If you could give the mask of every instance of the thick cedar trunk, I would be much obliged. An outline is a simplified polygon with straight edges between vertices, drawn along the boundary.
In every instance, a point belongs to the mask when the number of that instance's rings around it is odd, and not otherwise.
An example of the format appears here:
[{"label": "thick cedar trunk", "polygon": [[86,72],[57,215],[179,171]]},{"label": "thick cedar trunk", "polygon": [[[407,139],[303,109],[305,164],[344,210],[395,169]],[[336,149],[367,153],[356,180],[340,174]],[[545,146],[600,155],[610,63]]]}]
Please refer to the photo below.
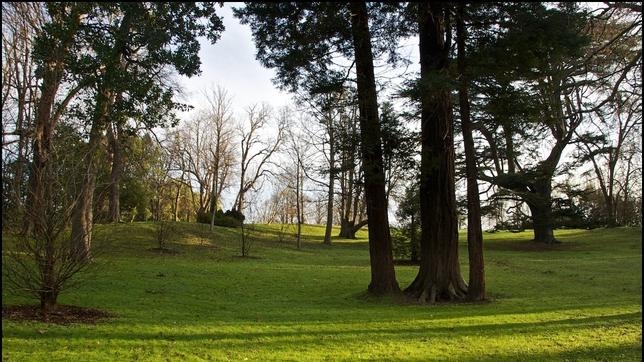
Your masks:
[{"label": "thick cedar trunk", "polygon": [[448,71],[449,29],[447,10],[439,3],[418,3],[421,76],[421,166],[420,189],[421,235],[420,246],[421,252],[419,273],[404,293],[420,302],[430,303],[465,299],[467,287],[461,275],[458,259],[458,237],[455,194],[453,128],[449,90],[447,85],[442,86],[430,85],[434,77],[444,74]]},{"label": "thick cedar trunk", "polygon": [[340,226],[339,237],[344,238],[351,239],[355,239],[355,233],[353,232],[354,226],[354,222],[343,217],[344,218],[341,218]]},{"label": "thick cedar trunk", "polygon": [[342,218],[340,228],[339,237],[349,239],[356,239],[355,234],[363,227],[368,224],[368,219],[360,221],[357,225],[353,220]]},{"label": "thick cedar trunk", "polygon": [[534,241],[547,244],[558,243],[554,236],[552,224],[552,215],[551,208],[538,203],[533,203],[527,202],[528,205],[531,211],[533,221]]},{"label": "thick cedar trunk", "polygon": [[355,54],[357,81],[360,115],[360,128],[362,159],[364,170],[364,185],[367,204],[367,216],[369,221],[369,243],[371,270],[371,281],[368,287],[369,292],[376,295],[395,294],[399,293],[400,289],[395,276],[392,248],[385,195],[385,186],[380,128],[378,117],[378,109],[370,34],[368,26],[368,17],[365,2],[350,2],[351,24]]},{"label": "thick cedar trunk", "polygon": [[477,178],[476,158],[470,116],[470,108],[468,92],[468,80],[466,72],[465,55],[465,48],[466,30],[464,22],[465,5],[462,1],[458,3],[457,26],[458,68],[460,78],[459,87],[459,104],[465,152],[467,188],[468,244],[469,266],[469,274],[468,299],[474,301],[480,301],[486,299],[483,249],[483,242],[481,220],[480,202]]},{"label": "thick cedar trunk", "polygon": [[534,191],[532,197],[525,202],[529,207],[532,215],[534,235],[534,241],[547,244],[551,244],[559,242],[554,237],[553,229],[552,206],[552,196],[551,198],[552,189],[550,181],[550,177],[547,176],[536,179],[532,187]]},{"label": "thick cedar trunk", "polygon": [[537,209],[533,206],[530,207],[532,213],[534,233],[534,241],[543,243],[548,244],[552,244],[558,241],[554,238],[553,229],[551,225],[551,218],[549,214],[551,214],[550,209]]}]

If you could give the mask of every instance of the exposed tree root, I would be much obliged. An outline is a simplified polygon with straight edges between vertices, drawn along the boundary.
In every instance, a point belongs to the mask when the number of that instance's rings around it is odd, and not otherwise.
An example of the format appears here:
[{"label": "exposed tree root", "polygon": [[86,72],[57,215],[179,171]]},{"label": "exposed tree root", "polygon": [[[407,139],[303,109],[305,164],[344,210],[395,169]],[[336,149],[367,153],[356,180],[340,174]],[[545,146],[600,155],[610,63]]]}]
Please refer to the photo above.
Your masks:
[{"label": "exposed tree root", "polygon": [[467,300],[467,285],[463,282],[450,282],[445,285],[441,286],[435,283],[423,283],[426,284],[419,288],[413,284],[404,291],[405,295],[415,301],[422,304],[433,304],[445,302],[461,302]]}]

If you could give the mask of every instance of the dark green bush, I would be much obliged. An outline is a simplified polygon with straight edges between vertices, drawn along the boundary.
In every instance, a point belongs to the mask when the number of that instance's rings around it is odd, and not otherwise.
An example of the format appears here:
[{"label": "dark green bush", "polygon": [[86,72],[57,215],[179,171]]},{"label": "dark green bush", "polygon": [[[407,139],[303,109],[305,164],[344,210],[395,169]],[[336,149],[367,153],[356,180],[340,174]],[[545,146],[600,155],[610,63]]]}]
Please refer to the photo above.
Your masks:
[{"label": "dark green bush", "polygon": [[242,222],[245,220],[245,216],[239,211],[235,209],[230,209],[232,210],[227,210],[224,214],[224,216],[231,217],[241,222]]},{"label": "dark green bush", "polygon": [[[244,217],[241,213],[231,213],[230,210],[225,212],[218,210],[216,213],[214,221],[214,225],[226,227],[234,227],[232,228],[240,227]],[[212,215],[207,212],[197,212],[197,222],[199,223],[210,224]],[[239,215],[241,215],[241,220],[238,219]]]},{"label": "dark green bush", "polygon": [[400,228],[391,228],[392,248],[393,255],[395,260],[406,260],[416,262],[419,260],[419,251],[420,247],[419,242],[420,234],[420,230],[416,230],[413,241],[411,230],[408,228],[398,229]]}]

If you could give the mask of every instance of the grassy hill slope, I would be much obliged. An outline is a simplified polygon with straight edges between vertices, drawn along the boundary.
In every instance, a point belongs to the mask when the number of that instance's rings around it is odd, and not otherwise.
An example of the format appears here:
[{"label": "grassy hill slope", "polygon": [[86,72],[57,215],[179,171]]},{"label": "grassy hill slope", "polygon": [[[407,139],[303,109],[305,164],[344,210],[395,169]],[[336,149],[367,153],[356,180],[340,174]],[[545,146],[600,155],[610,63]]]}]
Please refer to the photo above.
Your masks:
[{"label": "grassy hill slope", "polygon": [[[3,319],[2,356],[4,361],[108,361],[125,360],[158,361],[270,360],[321,361],[389,360],[410,361],[444,360],[465,361],[596,361],[641,361],[642,315],[642,252],[641,228],[555,231],[562,244],[545,250],[534,247],[530,232],[484,234],[487,287],[492,302],[483,304],[408,305],[391,300],[376,300],[364,296],[370,274],[366,233],[360,232],[357,240],[334,239],[332,247],[321,245],[324,229],[320,226],[305,226],[302,250],[295,249],[294,228],[275,225],[256,225],[249,234],[252,244],[249,258],[241,258],[239,229],[218,228],[211,233],[206,225],[180,223],[168,245],[176,254],[154,252],[154,224],[147,223],[99,226],[96,238],[99,255],[92,270],[81,277],[83,285],[60,296],[60,304],[93,307],[113,313],[117,317],[94,325],[71,324],[66,326]],[[397,277],[402,288],[410,283],[417,271],[417,266],[396,266]],[[3,305],[34,303],[3,291]],[[467,277],[467,247],[463,241],[461,251],[462,274]],[[6,234],[3,243],[13,240]]]}]

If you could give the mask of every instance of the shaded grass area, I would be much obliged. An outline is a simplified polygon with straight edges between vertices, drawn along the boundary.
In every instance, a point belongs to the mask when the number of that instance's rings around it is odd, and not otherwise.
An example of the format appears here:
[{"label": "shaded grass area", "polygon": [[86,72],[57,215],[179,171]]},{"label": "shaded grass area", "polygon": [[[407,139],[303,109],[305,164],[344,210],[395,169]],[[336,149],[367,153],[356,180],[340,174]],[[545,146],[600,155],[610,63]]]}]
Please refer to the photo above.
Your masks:
[{"label": "shaded grass area", "polygon": [[[217,227],[210,233],[208,226],[182,223],[168,246],[178,254],[163,254],[147,251],[155,246],[153,224],[101,225],[97,239],[105,248],[82,287],[60,296],[60,303],[102,309],[117,316],[95,325],[77,324],[63,325],[3,320],[3,360],[14,361],[118,360],[169,361],[256,360],[334,361],[375,360],[425,361],[430,360],[479,361],[641,361],[642,314],[641,309],[641,229],[558,230],[555,235],[563,243],[545,251],[533,246],[531,232],[485,234],[487,288],[492,299],[491,303],[423,306],[402,304],[394,300],[363,297],[370,277],[367,237],[361,232],[356,240],[334,239],[331,247],[322,244],[323,226],[305,226],[303,248],[298,251],[292,234],[278,240],[279,225],[256,225],[251,232],[253,258],[240,258],[239,230]],[[409,285],[418,267],[400,265],[395,268],[401,288]],[[3,305],[29,302],[3,291]],[[467,276],[467,247],[461,243],[462,275]]]}]

